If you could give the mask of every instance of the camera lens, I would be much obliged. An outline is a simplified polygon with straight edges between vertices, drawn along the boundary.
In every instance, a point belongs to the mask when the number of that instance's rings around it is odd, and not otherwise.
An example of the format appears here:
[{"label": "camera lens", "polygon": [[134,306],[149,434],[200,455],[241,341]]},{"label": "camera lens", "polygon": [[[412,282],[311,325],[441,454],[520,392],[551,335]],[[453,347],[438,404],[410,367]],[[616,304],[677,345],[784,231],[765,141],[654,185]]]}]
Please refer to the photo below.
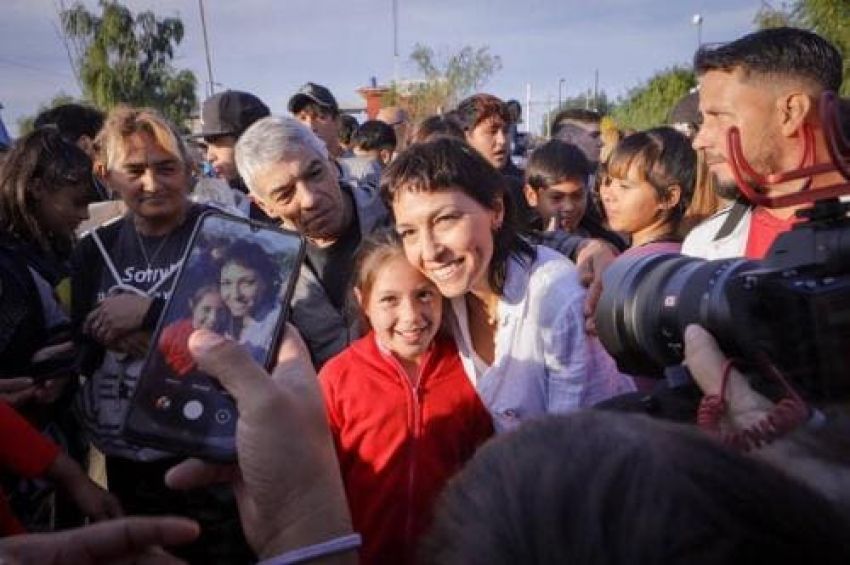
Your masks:
[{"label": "camera lens", "polygon": [[688,324],[699,323],[717,336],[724,336],[735,342],[735,320],[724,289],[731,277],[754,266],[754,262],[738,259],[710,261],[674,254],[654,254],[645,256],[621,257],[608,268],[603,277],[603,292],[596,311],[596,327],[601,342],[615,359],[620,370],[629,374],[661,377],[664,367],[681,362],[683,354],[683,331]]}]

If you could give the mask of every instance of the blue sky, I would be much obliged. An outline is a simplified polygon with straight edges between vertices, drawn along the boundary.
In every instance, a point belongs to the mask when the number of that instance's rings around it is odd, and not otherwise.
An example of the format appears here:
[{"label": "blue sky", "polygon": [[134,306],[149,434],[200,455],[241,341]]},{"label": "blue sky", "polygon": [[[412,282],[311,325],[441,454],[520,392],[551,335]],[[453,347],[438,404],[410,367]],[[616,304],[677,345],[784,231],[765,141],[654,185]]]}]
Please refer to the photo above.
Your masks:
[{"label": "blue sky", "polygon": [[[702,37],[705,42],[727,41],[751,31],[753,17],[762,0],[397,0],[399,9],[400,78],[417,78],[407,57],[416,42],[432,46],[438,53],[454,51],[465,45],[487,46],[502,58],[503,67],[483,89],[501,97],[526,100],[526,84],[531,82],[535,125],[547,102],[557,102],[559,78],[565,78],[565,95],[574,95],[593,86],[595,68],[600,70],[600,87],[613,96],[621,95],[660,69],[689,62],[697,43],[697,29],[690,21],[695,12],[703,15]],[[391,0],[204,0],[215,81],[228,88],[249,90],[260,96],[276,113],[283,113],[289,96],[307,79],[327,85],[344,107],[360,104],[356,90],[376,75],[380,83],[391,81],[394,71]],[[2,116],[14,135],[19,117],[30,114],[60,91],[73,95],[79,94],[58,29],[57,0],[4,0],[0,24],[0,101],[4,106]],[[125,0],[132,10],[153,9],[159,16],[180,15],[187,32],[178,50],[175,65],[193,70],[199,78],[199,98],[205,95],[206,68],[197,0]],[[86,6],[96,7],[96,1],[85,0]]]}]

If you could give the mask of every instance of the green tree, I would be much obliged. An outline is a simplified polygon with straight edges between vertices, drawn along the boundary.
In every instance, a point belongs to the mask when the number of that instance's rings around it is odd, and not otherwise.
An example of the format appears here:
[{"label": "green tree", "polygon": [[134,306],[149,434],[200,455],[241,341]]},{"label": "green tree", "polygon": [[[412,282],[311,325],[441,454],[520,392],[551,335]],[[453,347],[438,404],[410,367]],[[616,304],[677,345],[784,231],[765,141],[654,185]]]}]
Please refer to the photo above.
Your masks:
[{"label": "green tree", "polygon": [[787,4],[783,3],[780,8],[776,8],[768,2],[763,2],[756,14],[754,18],[754,23],[758,29],[766,29],[782,27],[792,27],[798,25],[792,10]]},{"label": "green tree", "polygon": [[842,54],[844,63],[844,79],[840,91],[842,95],[846,96],[850,95],[850,3],[846,0],[795,0],[789,3],[783,3],[780,8],[776,8],[768,2],[764,2],[754,21],[755,25],[760,29],[783,26],[799,27],[814,31],[834,44]]},{"label": "green tree", "polygon": [[35,114],[19,118],[17,122],[19,136],[23,136],[31,132],[34,128],[34,122],[36,117],[43,112],[61,105],[76,103],[82,103],[81,101],[61,91],[46,104],[41,104]]},{"label": "green tree", "polygon": [[177,18],[158,19],[152,11],[145,11],[135,15],[127,8],[114,0],[99,0],[100,15],[89,12],[80,1],[67,9],[61,9],[60,14],[63,31],[70,44],[76,72],[85,97],[98,106],[107,110],[121,103],[137,106],[155,107],[179,126],[197,107],[196,78],[190,70],[176,70],[172,64],[175,49],[183,39],[184,29],[181,20]]},{"label": "green tree", "polygon": [[432,48],[421,44],[416,44],[409,58],[419,74],[423,76],[423,80],[412,82],[406,89],[396,84],[384,98],[385,104],[398,104],[406,106],[414,122],[429,115],[450,110],[463,98],[480,90],[493,74],[500,70],[502,65],[500,56],[490,53],[489,47],[479,47],[465,46],[457,52],[446,56],[438,56]]},{"label": "green tree", "polygon": [[630,90],[626,97],[618,103],[613,112],[613,117],[621,128],[630,128],[641,130],[665,124],[668,115],[674,105],[696,85],[696,79],[692,70],[681,67],[674,67],[657,73],[644,84]]},{"label": "green tree", "polygon": [[603,115],[607,114],[612,110],[612,105],[606,92],[602,89],[597,93],[595,98],[592,90],[588,89],[587,91],[578,95],[568,97],[562,102],[560,106],[553,111],[553,115],[562,110],[582,108],[594,110]]}]

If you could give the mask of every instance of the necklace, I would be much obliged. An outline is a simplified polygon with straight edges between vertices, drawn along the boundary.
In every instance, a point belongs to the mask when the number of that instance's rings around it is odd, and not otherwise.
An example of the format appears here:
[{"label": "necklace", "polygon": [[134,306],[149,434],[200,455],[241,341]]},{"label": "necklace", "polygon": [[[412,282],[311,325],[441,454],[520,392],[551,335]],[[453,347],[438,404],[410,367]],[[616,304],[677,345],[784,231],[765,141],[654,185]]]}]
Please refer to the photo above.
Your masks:
[{"label": "necklace", "polygon": [[152,265],[170,238],[171,234],[170,233],[163,237],[150,256],[148,254],[147,249],[143,240],[137,229],[134,226],[133,233],[134,233],[141,252],[145,260],[147,268],[150,269]]}]

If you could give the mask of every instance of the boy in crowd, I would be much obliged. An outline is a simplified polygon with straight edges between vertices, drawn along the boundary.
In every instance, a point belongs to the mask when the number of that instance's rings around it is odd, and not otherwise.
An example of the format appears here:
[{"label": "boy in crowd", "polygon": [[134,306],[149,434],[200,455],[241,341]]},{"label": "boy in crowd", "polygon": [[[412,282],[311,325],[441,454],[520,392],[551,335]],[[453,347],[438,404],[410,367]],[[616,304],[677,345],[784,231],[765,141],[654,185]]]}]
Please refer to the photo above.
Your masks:
[{"label": "boy in crowd", "polygon": [[384,122],[376,120],[368,120],[359,127],[352,137],[352,146],[353,156],[341,159],[341,163],[346,170],[349,178],[370,191],[376,191],[379,184],[381,171],[392,160],[396,147],[396,136],[392,127]]},{"label": "boy in crowd", "polygon": [[622,252],[626,243],[616,234],[604,228],[597,219],[598,214],[587,214],[593,204],[589,197],[588,184],[594,169],[580,149],[575,146],[554,138],[538,148],[531,154],[527,165],[523,190],[526,202],[531,210],[531,226],[542,244],[561,250],[559,244],[563,234],[567,233],[604,240]]}]

